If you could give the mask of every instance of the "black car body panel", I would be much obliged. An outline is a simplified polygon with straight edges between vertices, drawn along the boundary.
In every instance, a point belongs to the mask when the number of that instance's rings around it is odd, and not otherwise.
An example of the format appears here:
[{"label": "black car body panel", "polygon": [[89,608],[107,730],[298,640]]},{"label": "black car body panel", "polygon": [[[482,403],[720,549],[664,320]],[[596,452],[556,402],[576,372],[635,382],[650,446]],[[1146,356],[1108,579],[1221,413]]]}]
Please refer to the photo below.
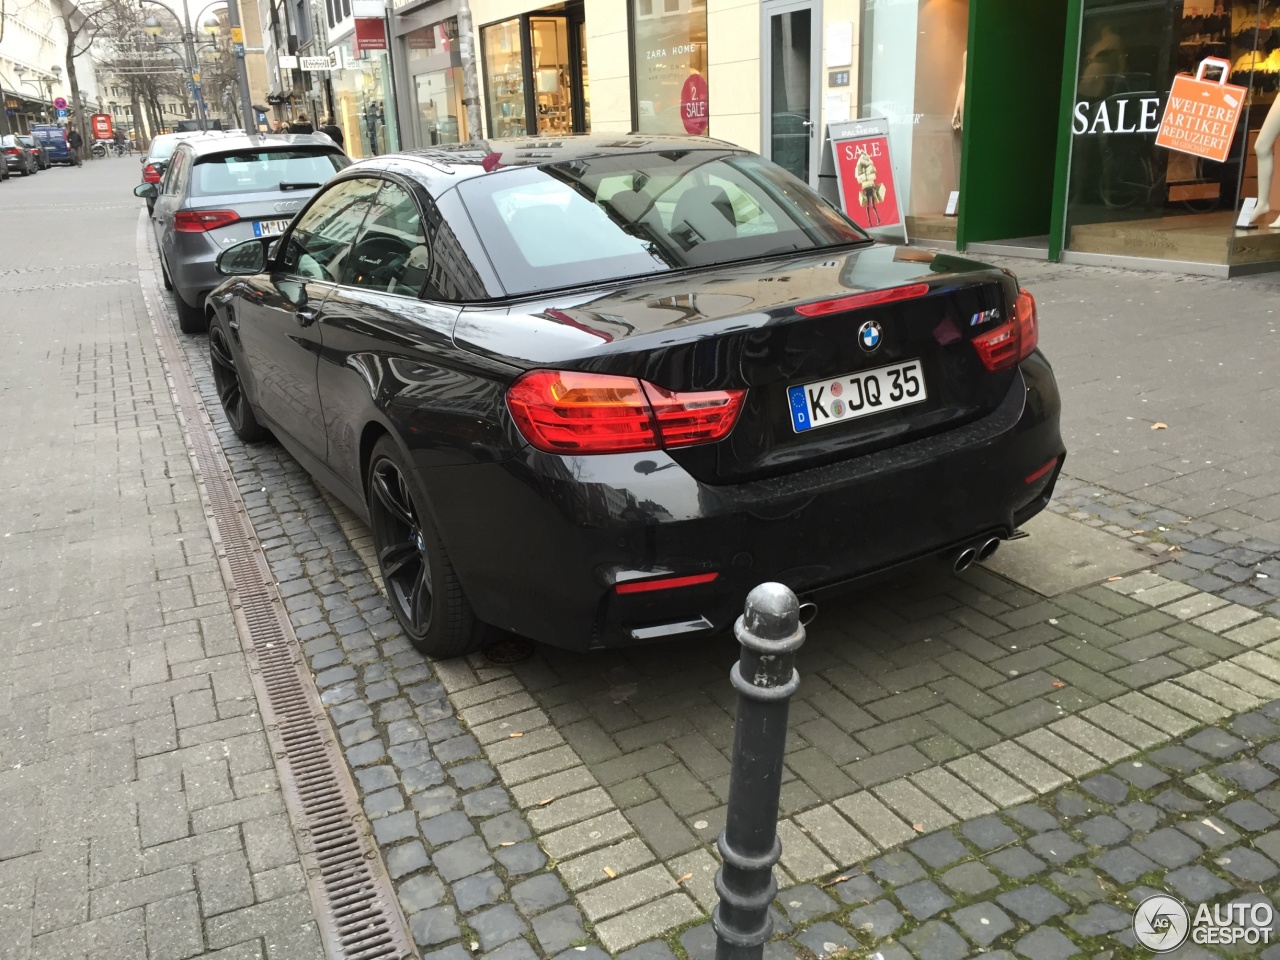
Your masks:
[{"label": "black car body panel", "polygon": [[[495,300],[496,275],[453,186],[480,171],[476,155],[542,162],[537,141],[361,161],[330,183],[375,175],[413,192],[433,250],[432,283],[453,292],[447,297],[422,298],[272,272],[226,280],[209,301],[231,329],[247,392],[259,417],[304,464],[362,517],[370,452],[380,436],[391,436],[409,463],[475,615],[484,621],[554,645],[583,648],[713,632],[730,626],[751,586],[772,578],[808,594],[997,537],[1004,538],[1047,504],[1065,454],[1059,430],[1060,400],[1050,366],[1038,351],[996,374],[985,372],[969,340],[1011,312],[1019,287],[1008,273],[953,255],[865,243]],[[674,391],[745,389],[743,412],[732,432],[720,442],[635,453],[573,455],[536,450],[520,432],[506,404],[507,389],[525,372],[545,368],[632,376]],[[801,434],[787,420],[785,389],[916,357],[923,362],[929,401]],[[810,303],[910,285],[920,289],[913,299],[811,316],[797,310]],[[716,580],[676,590],[619,594],[617,584],[642,578],[707,572]],[[872,354],[856,346],[856,331],[870,318],[884,330],[883,344]],[[564,149],[585,155],[637,145],[572,137]]]}]

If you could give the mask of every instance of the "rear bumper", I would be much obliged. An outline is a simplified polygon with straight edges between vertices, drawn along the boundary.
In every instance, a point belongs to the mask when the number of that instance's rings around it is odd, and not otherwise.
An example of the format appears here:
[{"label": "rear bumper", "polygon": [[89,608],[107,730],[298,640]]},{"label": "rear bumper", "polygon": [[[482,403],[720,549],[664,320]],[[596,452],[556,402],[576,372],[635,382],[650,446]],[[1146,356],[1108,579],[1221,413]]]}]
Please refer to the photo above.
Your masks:
[{"label": "rear bumper", "polygon": [[[482,620],[555,646],[586,648],[707,634],[730,627],[751,587],[775,579],[802,594],[846,583],[993,536],[1007,536],[1048,503],[1065,453],[1059,430],[1059,396],[1049,364],[1037,353],[1022,364],[1001,407],[979,422],[878,453],[769,480],[723,486],[700,484],[663,453],[570,458],[529,451],[504,463],[421,470],[437,524],[472,605]],[[631,579],[716,572],[713,583],[622,596],[614,585]],[[1053,466],[1030,484],[1025,479],[1053,461]]]},{"label": "rear bumper", "polygon": [[166,264],[175,290],[190,307],[200,307],[206,295],[225,279],[216,270],[217,251],[205,233],[175,234],[175,241],[166,254]]}]

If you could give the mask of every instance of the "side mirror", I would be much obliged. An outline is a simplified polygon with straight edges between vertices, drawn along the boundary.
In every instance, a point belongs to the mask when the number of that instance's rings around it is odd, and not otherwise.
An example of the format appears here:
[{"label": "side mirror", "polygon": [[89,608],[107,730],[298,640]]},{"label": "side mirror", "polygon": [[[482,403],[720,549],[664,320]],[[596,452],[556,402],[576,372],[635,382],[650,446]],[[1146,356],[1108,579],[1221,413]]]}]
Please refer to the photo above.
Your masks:
[{"label": "side mirror", "polygon": [[136,186],[133,191],[136,197],[147,199],[155,199],[158,195],[158,189],[156,184],[150,183],[143,183]]},{"label": "side mirror", "polygon": [[219,254],[216,260],[216,268],[219,273],[226,276],[247,276],[262,273],[266,263],[265,247],[261,238],[253,238],[228,247]]},{"label": "side mirror", "polygon": [[145,166],[147,162],[147,157],[148,156],[144,155],[139,158],[140,159],[140,163]]}]

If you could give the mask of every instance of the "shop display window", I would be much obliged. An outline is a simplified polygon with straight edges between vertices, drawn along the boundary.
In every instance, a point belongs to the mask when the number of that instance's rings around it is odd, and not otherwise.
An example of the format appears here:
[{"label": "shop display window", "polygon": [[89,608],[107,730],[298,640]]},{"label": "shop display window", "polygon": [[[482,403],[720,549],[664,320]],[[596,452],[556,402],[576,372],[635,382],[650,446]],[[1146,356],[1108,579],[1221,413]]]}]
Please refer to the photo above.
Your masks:
[{"label": "shop display window", "polygon": [[884,0],[863,0],[859,118],[879,117],[888,120],[890,151],[897,174],[909,236],[948,240],[955,239],[955,219],[946,215],[950,195],[959,188],[969,10],[969,0],[913,0],[889,3]]},{"label": "shop display window", "polygon": [[354,54],[351,39],[331,49],[331,54],[336,53],[341,68],[331,73],[335,119],[343,133],[345,151],[353,160],[399,150],[399,141],[391,82],[390,65],[385,51],[365,51],[358,57]]},{"label": "shop display window", "polygon": [[[1084,0],[1073,112],[1066,245],[1072,251],[1215,263],[1280,258],[1280,230],[1236,231],[1235,222],[1242,199],[1259,194],[1258,163],[1253,151],[1280,84],[1280,4],[1258,0],[1184,0],[1180,3]],[[1246,88],[1241,117],[1224,162],[1169,149],[1155,142],[1176,75],[1195,74],[1202,61],[1211,57],[1231,63],[1230,83]],[[1205,78],[1216,81],[1221,71],[1210,68]],[[1273,246],[1274,257],[1261,249]]]},{"label": "shop display window", "polygon": [[707,0],[630,0],[632,17],[631,46],[636,131],[644,133],[709,135],[706,98],[707,56]]},{"label": "shop display window", "polygon": [[418,134],[418,142],[424,146],[461,142],[469,139],[465,108],[462,103],[462,93],[463,81],[461,68],[434,71],[413,76]]},{"label": "shop display window", "polygon": [[520,19],[516,18],[483,28],[481,32],[484,56],[491,136],[500,138],[524,135],[527,131],[525,87],[524,82],[524,49]]}]

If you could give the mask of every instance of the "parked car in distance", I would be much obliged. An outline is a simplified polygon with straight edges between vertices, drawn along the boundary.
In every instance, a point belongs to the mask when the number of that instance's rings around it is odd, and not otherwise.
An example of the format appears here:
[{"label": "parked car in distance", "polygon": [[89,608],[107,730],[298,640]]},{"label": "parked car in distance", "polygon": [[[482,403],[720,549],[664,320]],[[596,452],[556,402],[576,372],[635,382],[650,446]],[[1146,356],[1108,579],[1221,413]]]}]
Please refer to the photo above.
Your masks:
[{"label": "parked car in distance", "polygon": [[[181,141],[195,137],[217,135],[211,132],[179,133],[157,135],[152,139],[147,152],[141,159],[142,167],[142,183],[158,184],[162,181],[164,173],[173,152]],[[148,213],[152,213],[154,208],[154,199],[147,198]]]},{"label": "parked car in distance", "polygon": [[1055,375],[1039,350],[1036,303],[1011,273],[949,253],[877,244],[806,184],[752,152],[703,138],[636,135],[488,141],[362,160],[332,178],[278,240],[246,240],[218,257],[227,281],[209,296],[211,369],[231,427],[245,441],[272,433],[315,476],[369,522],[388,598],[406,635],[428,656],[453,656],[478,648],[498,627],[550,644],[581,649],[660,641],[697,642],[731,626],[752,586],[776,579],[806,597],[937,558],[956,571],[989,554],[1047,505],[1065,456]]},{"label": "parked car in distance", "polygon": [[18,140],[32,153],[36,160],[38,170],[45,170],[50,168],[50,163],[47,150],[44,146],[43,143],[30,134],[24,135],[17,135]]},{"label": "parked car in distance", "polygon": [[21,142],[16,135],[8,134],[0,137],[0,148],[3,152],[6,165],[10,171],[26,176],[32,175],[38,171],[38,163],[30,148]]},{"label": "parked car in distance", "polygon": [[9,167],[7,162],[0,162],[0,182],[7,182],[10,177]]},{"label": "parked car in distance", "polygon": [[144,183],[135,188],[135,195],[154,201],[152,218],[166,285],[174,291],[182,331],[193,334],[208,329],[204,298],[221,280],[214,263],[222,249],[247,238],[271,238],[283,233],[297,210],[336,172],[351,163],[328,137],[304,136],[275,137],[218,135],[185,137],[176,146],[160,184]]},{"label": "parked car in distance", "polygon": [[58,164],[73,165],[73,161],[66,143],[65,134],[63,128],[55,124],[35,124],[30,127],[30,133],[44,148],[49,165]]}]

